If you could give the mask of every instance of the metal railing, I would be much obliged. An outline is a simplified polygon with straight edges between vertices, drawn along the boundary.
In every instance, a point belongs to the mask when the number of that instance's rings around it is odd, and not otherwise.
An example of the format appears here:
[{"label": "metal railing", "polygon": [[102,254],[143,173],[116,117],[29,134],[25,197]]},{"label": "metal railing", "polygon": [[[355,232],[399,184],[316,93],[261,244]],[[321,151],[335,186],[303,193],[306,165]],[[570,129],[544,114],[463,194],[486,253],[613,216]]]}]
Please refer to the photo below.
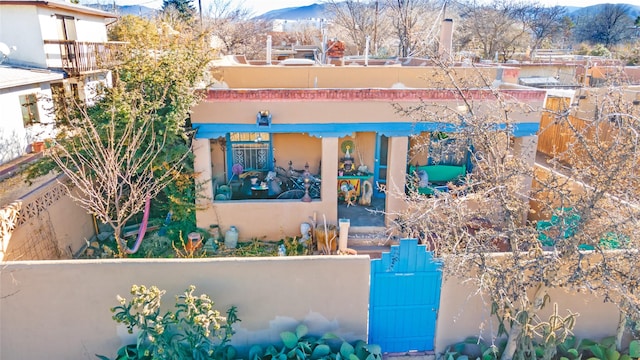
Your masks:
[{"label": "metal railing", "polygon": [[44,40],[47,67],[52,68],[61,68],[71,76],[75,76],[88,72],[105,69],[117,64],[125,47],[126,42],[89,42],[70,40]]}]

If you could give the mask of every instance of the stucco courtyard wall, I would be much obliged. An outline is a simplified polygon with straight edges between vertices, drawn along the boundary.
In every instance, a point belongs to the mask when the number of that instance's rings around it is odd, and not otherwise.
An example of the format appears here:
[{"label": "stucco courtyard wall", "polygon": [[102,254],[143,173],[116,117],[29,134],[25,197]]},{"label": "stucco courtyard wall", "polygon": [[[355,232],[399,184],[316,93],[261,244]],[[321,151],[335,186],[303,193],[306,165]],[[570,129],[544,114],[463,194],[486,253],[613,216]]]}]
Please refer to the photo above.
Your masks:
[{"label": "stucco courtyard wall", "polygon": [[300,323],[308,324],[312,332],[323,333],[331,330],[348,340],[366,339],[369,286],[369,258],[365,256],[316,256],[312,257],[238,258],[179,260],[175,259],[146,259],[132,260],[13,262],[2,264],[0,303],[0,358],[4,360],[19,359],[95,359],[95,353],[113,357],[120,346],[135,342],[135,338],[128,334],[125,327],[113,321],[109,309],[117,305],[116,294],[130,299],[129,291],[132,284],[155,285],[167,291],[162,304],[173,306],[176,295],[183,293],[189,285],[196,285],[196,294],[208,294],[215,302],[217,310],[225,311],[232,305],[237,306],[241,322],[237,323],[234,344],[242,348],[255,343],[279,343],[279,332],[293,329]]},{"label": "stucco courtyard wall", "polygon": [[[196,294],[206,293],[215,301],[217,309],[223,311],[232,305],[237,306],[242,321],[235,326],[234,344],[242,349],[256,343],[279,343],[279,333],[302,323],[308,324],[312,332],[323,333],[331,330],[348,340],[367,339],[370,263],[368,256],[307,256],[297,257],[193,259],[149,259],[18,262],[3,263],[0,272],[0,358],[4,360],[23,359],[95,359],[95,353],[113,356],[118,347],[136,340],[113,321],[109,309],[117,304],[116,294],[130,299],[129,290],[132,284],[155,285],[166,291],[164,305],[172,306],[176,295],[180,294],[191,284],[197,287]],[[446,346],[474,335],[480,335],[489,342],[497,331],[497,325],[491,321],[490,308],[469,284],[463,285],[461,279],[450,277],[443,282],[436,331],[435,353],[446,351]],[[580,314],[574,332],[579,337],[598,339],[615,333],[619,313],[613,305],[587,294],[569,294],[562,291],[552,291],[551,302],[559,302],[559,313],[566,316],[566,308]],[[550,305],[541,319],[552,309]]]},{"label": "stucco courtyard wall", "polygon": [[[447,346],[461,341],[470,336],[479,336],[489,343],[494,339],[498,330],[497,323],[490,313],[491,305],[488,298],[483,299],[470,284],[463,284],[463,279],[452,277],[444,280],[441,292],[441,299],[436,330],[435,348],[437,353],[445,352]],[[604,337],[615,335],[619,318],[619,310],[611,303],[604,303],[602,299],[586,293],[572,294],[560,289],[556,289],[550,292],[551,303],[542,310],[540,318],[543,321],[547,320],[553,308],[553,302],[558,303],[558,314],[564,316],[568,315],[567,309],[579,314],[574,331],[575,336],[579,338],[600,339]]]},{"label": "stucco courtyard wall", "polygon": [[95,234],[93,218],[69,196],[67,188],[59,181],[65,181],[65,176],[60,176],[47,182],[4,207],[0,211],[0,215],[4,225],[0,234],[1,241],[0,254],[0,260],[42,260],[65,259],[70,258],[82,248],[87,240]]}]

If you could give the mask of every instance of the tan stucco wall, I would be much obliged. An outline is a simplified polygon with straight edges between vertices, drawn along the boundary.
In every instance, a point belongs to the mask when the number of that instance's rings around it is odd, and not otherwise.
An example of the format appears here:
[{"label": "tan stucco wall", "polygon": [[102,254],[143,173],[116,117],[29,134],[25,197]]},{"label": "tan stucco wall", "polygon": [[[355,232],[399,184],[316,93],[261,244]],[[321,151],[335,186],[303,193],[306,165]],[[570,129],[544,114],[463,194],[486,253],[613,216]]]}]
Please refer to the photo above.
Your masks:
[{"label": "tan stucco wall", "polygon": [[[490,303],[485,304],[480,296],[474,293],[475,289],[467,285],[463,285],[461,279],[455,278],[449,278],[443,282],[436,332],[435,348],[437,353],[445,351],[447,346],[462,341],[467,337],[481,335],[484,340],[490,343],[497,333],[498,326],[490,313],[491,307]],[[567,309],[580,314],[576,321],[574,333],[578,338],[600,339],[606,336],[615,335],[619,316],[617,308],[612,303],[604,303],[602,299],[586,294],[570,294],[561,290],[550,292],[551,303],[557,302],[559,315],[565,316],[568,314]],[[553,308],[551,304],[541,311],[541,320],[548,319],[550,312]]]},{"label": "tan stucco wall", "polygon": [[404,189],[406,181],[406,162],[408,151],[408,137],[390,137],[388,147],[389,150],[387,162],[388,166],[387,173],[387,182],[386,186],[387,190],[385,209],[386,209],[385,218],[385,223],[388,227],[398,212],[406,208],[405,193]]},{"label": "tan stucco wall", "polygon": [[[204,101],[193,108],[192,119],[193,123],[222,123],[255,124],[255,114],[262,110],[269,110],[272,115],[272,124],[337,124],[368,123],[409,122],[420,120],[425,121],[441,121],[447,117],[437,115],[432,119],[418,119],[403,115],[396,110],[390,102],[380,101],[346,101],[342,102],[332,101],[297,101],[293,102],[271,101],[265,99],[260,101],[248,100],[234,102],[220,101]],[[540,112],[535,111],[530,113],[510,113],[510,120],[514,122],[540,122]],[[454,109],[464,104],[460,101],[437,101],[438,106],[427,106],[428,110],[435,114],[443,113],[445,106]],[[496,105],[477,102],[480,113],[496,111]],[[533,109],[542,109],[544,101],[527,102]],[[419,105],[419,102],[396,102],[404,108]]]},{"label": "tan stucco wall", "polygon": [[[450,88],[451,83],[443,74],[442,69],[431,67],[370,66],[366,67],[295,67],[273,66],[268,67],[252,66],[226,66],[215,68],[212,72],[213,77],[230,88],[389,88],[393,87],[428,88]],[[457,76],[461,83],[473,85],[484,84],[480,79],[480,74],[487,79],[496,79],[497,68],[456,68],[454,76]]]},{"label": "tan stucco wall", "polygon": [[312,331],[322,334],[327,331],[333,331],[348,340],[367,339],[367,308],[369,292],[369,259],[365,256],[318,256],[314,257],[259,258],[131,260],[20,262],[2,264],[0,295],[0,359],[96,359],[95,354],[102,354],[113,358],[117,349],[124,344],[136,342],[123,326],[113,321],[109,309],[117,305],[116,294],[130,299],[129,291],[132,284],[156,285],[167,292],[162,302],[173,306],[176,295],[182,294],[189,285],[196,285],[196,294],[207,293],[215,302],[215,307],[223,312],[232,305],[237,306],[241,322],[235,327],[234,344],[243,347],[257,343],[280,343],[279,332],[286,330],[293,330],[298,323],[307,323]]},{"label": "tan stucco wall", "polygon": [[[22,218],[3,244],[4,252],[0,253],[0,260],[39,260],[69,258],[81,248],[95,233],[92,217],[71,198],[67,194],[65,188],[59,183],[57,179],[53,179],[34,191],[18,200],[15,204],[19,207]],[[64,176],[58,179],[63,180]]]},{"label": "tan stucco wall", "polygon": [[[600,88],[584,88],[576,90],[575,97],[571,103],[577,105],[577,109],[575,115],[577,117],[586,120],[593,120],[596,115],[596,109],[599,105],[600,107],[607,96],[608,92],[612,91],[609,87],[604,87]],[[630,86],[618,90],[622,92],[622,96],[624,100],[630,103],[636,100],[640,101],[640,86]],[[615,94],[616,90],[612,92]],[[585,98],[580,99],[581,96]]]},{"label": "tan stucco wall", "polygon": [[577,83],[576,71],[577,65],[573,64],[570,65],[558,63],[552,63],[548,64],[519,64],[519,77],[556,77],[561,84],[573,84]]},{"label": "tan stucco wall", "polygon": [[[365,256],[314,256],[308,257],[237,258],[179,260],[175,259],[149,259],[19,262],[4,263],[0,275],[0,359],[95,359],[94,353],[113,356],[117,348],[136,340],[113,321],[109,309],[117,304],[116,295],[131,298],[128,292],[132,284],[155,285],[167,291],[163,303],[173,305],[174,297],[191,285],[197,286],[196,294],[207,293],[215,302],[216,308],[223,311],[232,305],[236,305],[242,322],[237,324],[234,345],[244,347],[256,342],[279,343],[279,333],[303,322],[316,332],[334,331],[348,340],[367,339],[370,260]],[[473,335],[481,335],[489,342],[497,331],[497,326],[490,321],[490,304],[484,304],[474,289],[454,277],[443,281],[436,331],[435,353],[444,351],[446,346]],[[574,331],[577,336],[595,339],[614,334],[619,316],[615,306],[585,294],[572,295],[558,291],[550,293],[552,302],[558,302],[560,315],[566,315],[566,308],[580,314]]]},{"label": "tan stucco wall", "polygon": [[272,134],[273,138],[274,157],[277,165],[287,170],[290,160],[294,169],[299,170],[304,170],[305,163],[309,163],[309,170],[313,175],[318,173],[321,160],[322,144],[321,139],[303,134]]},{"label": "tan stucco wall", "polygon": [[[355,159],[354,164],[356,167],[360,165],[366,165],[370,173],[372,173],[375,165],[376,135],[374,132],[356,132],[351,136],[347,136],[339,140],[339,148],[341,148],[342,141],[349,140],[353,141],[355,149],[351,151],[350,156]],[[341,159],[346,155],[339,149],[339,155]]]}]

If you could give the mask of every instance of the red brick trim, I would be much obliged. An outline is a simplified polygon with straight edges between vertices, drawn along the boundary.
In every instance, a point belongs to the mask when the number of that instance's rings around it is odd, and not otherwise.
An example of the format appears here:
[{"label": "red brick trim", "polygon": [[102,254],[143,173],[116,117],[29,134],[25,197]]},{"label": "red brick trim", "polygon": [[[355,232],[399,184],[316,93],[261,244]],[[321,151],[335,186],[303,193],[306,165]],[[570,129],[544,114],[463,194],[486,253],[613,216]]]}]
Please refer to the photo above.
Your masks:
[{"label": "red brick trim", "polygon": [[[452,90],[416,89],[213,89],[208,91],[205,101],[216,102],[257,101],[280,102],[305,101],[313,102],[338,101],[378,101],[391,102],[395,101],[444,100],[456,100],[462,97]],[[547,91],[541,90],[528,90],[499,90],[501,95],[523,101],[543,101]],[[491,90],[468,90],[464,92],[467,98],[475,100],[489,100],[496,98]]]}]

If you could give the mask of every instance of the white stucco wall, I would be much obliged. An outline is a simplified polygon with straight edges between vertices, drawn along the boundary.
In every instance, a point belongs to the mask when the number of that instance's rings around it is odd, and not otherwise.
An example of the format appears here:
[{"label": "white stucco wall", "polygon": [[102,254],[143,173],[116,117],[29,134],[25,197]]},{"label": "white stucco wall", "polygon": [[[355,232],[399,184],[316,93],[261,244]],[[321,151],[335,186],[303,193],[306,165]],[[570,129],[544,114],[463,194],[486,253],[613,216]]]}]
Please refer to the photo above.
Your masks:
[{"label": "white stucco wall", "polygon": [[104,18],[99,16],[84,14],[79,14],[68,10],[44,8],[40,7],[38,10],[38,14],[40,21],[41,34],[43,39],[56,40],[60,39],[57,29],[55,15],[60,15],[71,16],[75,18],[75,24],[78,41],[103,42],[107,42],[107,32]]},{"label": "white stucco wall", "polygon": [[105,18],[101,16],[79,13],[70,10],[56,9],[31,5],[10,5],[2,4],[0,10],[0,41],[10,46],[15,46],[16,50],[11,52],[10,59],[12,64],[44,68],[47,67],[45,48],[48,53],[55,53],[59,45],[44,45],[43,40],[61,40],[56,23],[56,15],[74,16],[77,36],[77,41],[102,42],[107,42],[107,34]]},{"label": "white stucco wall", "polygon": [[[4,163],[21,156],[28,150],[28,146],[31,142],[52,137],[54,120],[50,110],[51,89],[48,83],[40,84],[28,85],[6,89],[0,89],[0,164]],[[22,111],[19,96],[29,94],[36,94],[38,98],[38,110],[41,123],[32,125],[26,129],[23,124]]]},{"label": "white stucco wall", "polygon": [[46,66],[46,60],[43,43],[43,38],[40,29],[38,13],[36,6],[18,5],[8,5],[2,4],[0,8],[0,41],[11,47],[15,46],[17,48],[11,52],[9,58],[10,62],[17,65],[22,65],[45,68]]}]

